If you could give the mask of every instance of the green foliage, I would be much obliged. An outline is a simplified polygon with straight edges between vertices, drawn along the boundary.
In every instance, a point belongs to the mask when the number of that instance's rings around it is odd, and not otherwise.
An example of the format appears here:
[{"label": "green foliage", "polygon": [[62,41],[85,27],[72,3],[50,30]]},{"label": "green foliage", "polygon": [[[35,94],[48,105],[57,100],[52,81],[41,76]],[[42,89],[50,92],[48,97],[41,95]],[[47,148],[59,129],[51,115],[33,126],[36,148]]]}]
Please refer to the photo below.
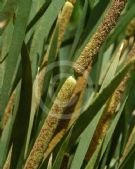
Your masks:
[{"label": "green foliage", "polygon": [[[8,154],[12,147],[10,163],[9,169],[22,169],[31,151],[35,141],[57,95],[65,79],[72,75],[77,80],[78,76],[73,69],[72,66],[82,51],[85,46],[96,32],[98,26],[101,24],[107,8],[109,8],[111,1],[107,0],[78,0],[73,8],[73,12],[63,37],[61,46],[58,50],[58,42],[60,26],[59,20],[62,8],[65,4],[66,0],[0,0],[0,125],[0,169],[6,169],[3,168],[7,161]],[[50,148],[52,148],[48,154],[42,158],[39,168],[42,169],[46,168],[53,169],[135,169],[135,138],[128,150],[127,146],[131,133],[135,135],[132,131],[135,129],[135,117],[133,112],[135,108],[135,86],[135,70],[133,69],[122,94],[122,98],[116,108],[104,137],[89,160],[86,159],[87,152],[105,108],[108,104],[108,100],[112,97],[117,88],[129,71],[135,64],[135,54],[132,61],[127,61],[128,54],[134,44],[135,36],[128,37],[125,32],[129,23],[135,16],[135,4],[134,0],[129,0],[126,7],[121,14],[117,24],[114,28],[108,35],[106,40],[101,47],[93,62],[92,69],[89,74],[87,84],[84,89],[84,93],[81,106],[79,110],[79,117],[73,108],[75,101],[69,105],[63,115],[63,119],[59,119],[60,123],[56,131],[54,131],[52,141],[56,135],[56,139],[45,152]],[[45,67],[45,73],[42,77],[42,82],[35,83],[39,74]],[[14,90],[15,96],[9,109],[10,98]],[[70,126],[69,123],[72,113],[76,119]],[[126,43],[120,53],[120,47],[124,39]],[[45,55],[48,61],[42,65]],[[6,114],[7,117],[6,122],[2,122]],[[57,137],[60,131],[62,131],[63,135]],[[40,83],[43,87],[40,95]],[[135,25],[131,29],[135,29]],[[4,26],[1,24],[5,22]]]}]

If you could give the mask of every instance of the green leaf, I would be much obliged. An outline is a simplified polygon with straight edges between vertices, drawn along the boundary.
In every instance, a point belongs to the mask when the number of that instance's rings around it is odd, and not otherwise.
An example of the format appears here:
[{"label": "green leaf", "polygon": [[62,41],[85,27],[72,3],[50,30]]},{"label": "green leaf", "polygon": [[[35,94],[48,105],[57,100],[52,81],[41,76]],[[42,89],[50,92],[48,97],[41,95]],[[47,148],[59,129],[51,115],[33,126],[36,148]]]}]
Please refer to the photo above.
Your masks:
[{"label": "green leaf", "polygon": [[9,112],[11,113],[13,113],[9,115],[9,118],[6,125],[3,130],[0,140],[0,151],[1,149],[0,154],[1,158],[0,159],[0,168],[2,168],[7,157],[7,154],[10,143],[12,136],[12,131],[15,118],[16,114],[16,113],[18,109],[20,94],[20,83],[19,83],[16,89],[15,96],[14,107],[13,112]]},{"label": "green leaf", "polygon": [[65,1],[66,0],[53,0],[44,14],[40,19],[38,24],[37,22],[36,28],[37,28],[34,34],[32,41],[30,53],[31,58],[33,57],[37,57],[37,55],[41,57],[43,52],[43,47],[48,37],[50,31],[53,25],[53,24],[57,17]]},{"label": "green leaf", "polygon": [[[43,77],[44,83],[43,82],[43,87],[44,99],[46,99],[47,94],[49,86],[52,73],[53,69],[50,69],[51,66],[49,65],[53,64],[53,62],[55,59],[57,47],[58,31],[58,27],[56,27],[53,38],[52,39],[50,46],[48,57],[48,63],[46,67],[44,68],[46,69],[45,73],[45,77]],[[27,140],[25,153],[27,154],[28,150],[28,146],[30,141],[30,138],[32,130],[34,120],[36,112],[35,107],[33,106],[36,99],[37,99],[33,90],[32,101],[32,107],[30,117],[29,127],[27,136]],[[41,125],[43,121],[44,123],[44,118],[41,118],[43,119],[40,121]],[[42,106],[41,108],[43,108]],[[43,117],[43,115],[41,116]],[[43,103],[43,100],[42,101]]]},{"label": "green leaf", "polygon": [[111,59],[109,67],[107,71],[106,75],[102,84],[101,90],[106,87],[113,78],[115,75],[117,68],[119,64],[119,61],[121,54],[119,51],[122,46],[122,44],[120,44],[114,53],[114,55]]},{"label": "green leaf", "polygon": [[75,124],[73,128],[73,132],[71,136],[70,143],[71,146],[73,141],[74,143],[74,139],[75,141],[81,133],[88,125],[92,119],[95,115],[101,108],[112,94],[117,87],[119,85],[123,78],[126,74],[133,63],[134,61],[130,63],[125,64],[127,65],[123,67],[117,74],[109,84],[109,85],[100,92],[94,101],[85,112],[81,115],[80,116]]},{"label": "green leaf", "polygon": [[90,123],[86,129],[84,131],[81,136],[81,138],[79,144],[75,153],[75,155],[73,161],[71,165],[71,169],[77,168],[75,169],[80,169],[82,164],[83,164],[84,159],[88,149],[94,133],[97,125],[101,116],[101,115],[103,111],[103,108],[94,118]]},{"label": "green leaf", "polygon": [[3,83],[5,70],[5,66],[7,55],[11,41],[13,30],[13,26],[11,22],[10,22],[5,30],[1,39],[1,47],[0,51],[1,49],[0,56],[0,62],[3,60],[2,64],[1,62],[0,65],[0,73],[1,71],[0,76],[0,83],[1,81],[0,86],[0,94],[1,92],[2,85]]},{"label": "green leaf", "polygon": [[135,157],[134,159],[135,155],[135,143],[134,145],[126,157],[123,162],[120,166],[120,167],[117,168],[120,169],[124,169],[133,168],[134,162]]},{"label": "green leaf", "polygon": [[4,25],[0,27],[0,36],[2,34],[8,24],[8,23],[12,17],[15,12],[16,9],[18,4],[19,0],[7,0],[6,3],[3,8],[0,12],[0,24],[4,23],[2,24]]},{"label": "green leaf", "polygon": [[[102,144],[98,145],[96,152],[93,154],[93,156],[87,165],[86,169],[94,169],[95,165],[99,166],[98,165],[109,143],[111,138],[112,138],[113,133],[120,118],[124,107],[125,105],[126,99],[122,106],[119,112],[116,116],[114,120],[113,121],[113,122],[110,127],[103,142],[103,146]],[[100,156],[98,156],[99,154],[99,152],[101,149]]]},{"label": "green leaf", "polygon": [[[36,24],[46,11],[48,8],[51,2],[51,0],[46,0],[45,2],[40,8],[36,14],[32,19],[28,25],[26,31],[28,33],[32,27]],[[35,11],[32,12],[35,13]]]},{"label": "green leaf", "polygon": [[135,15],[135,4],[132,4],[132,5],[126,13],[122,16],[121,17],[121,18],[118,23],[115,29],[112,34],[108,37],[107,42],[106,48],[111,45],[115,38],[116,40],[118,37],[119,36],[122,34],[124,34],[125,29],[128,24]]},{"label": "green leaf", "polygon": [[6,159],[7,154],[8,150],[9,143],[11,138],[12,127],[13,125],[14,119],[12,115],[10,115],[9,119],[2,133],[1,139],[0,142],[0,151],[1,149],[0,154],[1,158],[0,159],[0,168],[2,168]]},{"label": "green leaf", "polygon": [[24,44],[21,51],[22,61],[22,79],[21,90],[19,106],[15,120],[14,126],[13,129],[13,147],[11,161],[10,169],[15,169],[18,162],[19,157],[21,150],[24,145],[26,138],[26,136],[28,129],[29,120],[31,107],[32,87],[32,80],[31,67],[28,52],[25,45]]},{"label": "green leaf", "polygon": [[0,108],[0,112],[2,112],[3,113],[7,104],[10,94],[14,76],[16,68],[17,63],[19,58],[19,56],[21,49],[23,41],[25,37],[25,34],[27,23],[28,20],[31,7],[32,0],[20,0],[15,24],[14,29],[12,40],[10,47],[9,52],[6,63],[5,72],[5,77],[3,83],[1,96],[0,94],[0,103],[1,107]]},{"label": "green leaf", "polygon": [[52,169],[60,169],[61,165],[64,155],[65,152],[69,142],[69,139],[71,135],[71,134],[70,132],[64,141],[63,141],[58,153],[54,162]]},{"label": "green leaf", "polygon": [[86,0],[85,1],[84,7],[82,15],[78,24],[78,26],[75,36],[74,40],[70,54],[71,57],[73,57],[75,52],[75,48],[76,49],[78,44],[81,37],[82,32],[83,32],[85,21],[86,16],[88,8],[88,1]]}]

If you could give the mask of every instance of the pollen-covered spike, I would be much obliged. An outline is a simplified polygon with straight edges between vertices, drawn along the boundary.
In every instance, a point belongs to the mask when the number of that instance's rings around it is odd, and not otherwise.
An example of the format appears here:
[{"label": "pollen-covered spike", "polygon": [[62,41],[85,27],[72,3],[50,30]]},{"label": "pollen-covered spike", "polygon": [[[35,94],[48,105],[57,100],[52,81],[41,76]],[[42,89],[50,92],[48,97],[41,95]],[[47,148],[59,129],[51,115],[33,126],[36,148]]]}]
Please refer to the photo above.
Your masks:
[{"label": "pollen-covered spike", "polygon": [[58,43],[58,47],[57,48],[59,49],[61,45],[63,38],[64,34],[66,30],[72,14],[74,6],[73,5],[71,2],[67,1],[64,6],[61,13],[59,14],[58,19],[59,28]]},{"label": "pollen-covered spike", "polygon": [[102,44],[103,44],[107,37],[110,32],[116,24],[118,19],[119,19],[120,15],[120,14],[124,8],[127,1],[128,0],[113,0],[111,5],[106,14],[101,24],[98,28],[96,32],[93,36],[92,38],[85,47],[81,54],[73,66],[74,70],[79,74],[83,74],[85,70],[88,66],[89,65],[93,63],[93,59],[98,52]]},{"label": "pollen-covered spike", "polygon": [[69,77],[65,82],[59,92],[56,98],[48,115],[47,118],[44,123],[37,138],[29,156],[26,162],[24,169],[28,169],[32,168],[33,169],[37,169],[43,157],[44,153],[47,148],[50,141],[55,131],[64,110],[68,104],[72,95],[74,89],[76,84],[76,80],[73,77]]}]

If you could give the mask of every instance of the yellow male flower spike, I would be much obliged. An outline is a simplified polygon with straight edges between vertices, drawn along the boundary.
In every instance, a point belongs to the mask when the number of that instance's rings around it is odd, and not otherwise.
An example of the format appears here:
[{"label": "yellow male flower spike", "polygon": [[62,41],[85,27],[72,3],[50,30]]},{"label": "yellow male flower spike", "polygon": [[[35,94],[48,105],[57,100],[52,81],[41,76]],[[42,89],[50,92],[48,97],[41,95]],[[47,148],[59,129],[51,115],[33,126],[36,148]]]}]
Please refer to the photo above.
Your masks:
[{"label": "yellow male flower spike", "polygon": [[88,43],[82,52],[80,56],[77,60],[73,66],[74,70],[79,74],[83,74],[83,73],[88,66],[89,65],[93,63],[93,59],[94,57],[98,52],[101,46],[107,37],[107,36],[116,24],[118,19],[119,19],[120,15],[120,14],[124,8],[127,1],[128,0],[113,0],[111,5],[106,14],[101,24],[98,28],[96,32],[93,36],[91,40]]},{"label": "yellow male flower spike", "polygon": [[74,89],[76,85],[76,81],[73,77],[69,77],[65,82],[59,92],[54,102],[47,118],[44,123],[38,136],[32,149],[24,167],[24,169],[37,169],[41,161],[50,141],[58,125],[60,119],[64,110],[68,104],[72,95]]},{"label": "yellow male flower spike", "polygon": [[60,13],[58,18],[59,30],[58,43],[58,47],[57,48],[59,49],[61,45],[63,38],[64,34],[66,30],[72,14],[74,6],[73,5],[71,2],[67,1],[64,6],[61,13]]}]

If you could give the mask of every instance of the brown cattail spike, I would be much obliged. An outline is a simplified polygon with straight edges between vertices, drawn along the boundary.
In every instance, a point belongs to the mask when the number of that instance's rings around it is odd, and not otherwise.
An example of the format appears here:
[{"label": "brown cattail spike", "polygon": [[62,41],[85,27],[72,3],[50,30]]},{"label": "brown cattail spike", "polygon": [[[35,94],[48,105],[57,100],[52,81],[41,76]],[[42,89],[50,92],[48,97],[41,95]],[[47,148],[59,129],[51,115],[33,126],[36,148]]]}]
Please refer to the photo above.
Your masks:
[{"label": "brown cattail spike", "polygon": [[107,37],[107,36],[116,24],[121,12],[124,8],[127,1],[128,0],[113,0],[111,6],[108,10],[101,24],[98,28],[96,32],[93,36],[89,43],[86,46],[82,52],[80,56],[76,62],[73,66],[74,70],[79,74],[83,74],[83,73],[88,66],[88,65],[92,64],[93,60],[93,58],[98,52],[101,46]]},{"label": "brown cattail spike", "polygon": [[[69,105],[71,105],[69,108],[68,106],[64,112],[64,114],[69,115],[68,117],[70,118],[66,119],[62,119],[60,122],[58,128],[57,126],[56,134],[53,138],[49,144],[49,145],[44,155],[44,158],[45,160],[55,147],[60,141],[68,130],[69,130],[75,121],[76,121],[80,114],[80,110],[82,105],[83,98],[85,89],[87,84],[88,78],[89,73],[91,69],[91,67],[88,67],[88,68],[82,76],[78,78],[76,86],[71,99]],[[73,105],[72,103],[73,101]]]},{"label": "brown cattail spike", "polygon": [[65,82],[61,89],[60,90],[57,97],[56,98],[50,111],[49,114],[42,127],[38,137],[37,138],[29,156],[26,162],[24,169],[37,169],[43,157],[44,153],[47,148],[50,141],[58,125],[60,119],[65,108],[68,104],[71,97],[76,84],[76,82],[74,78],[73,77],[69,77]]},{"label": "brown cattail spike", "polygon": [[[86,156],[86,160],[90,160],[96,149],[99,144],[101,144],[102,141],[106,134],[111,122],[113,116],[115,115],[116,109],[122,98],[122,94],[123,94],[126,87],[127,82],[130,77],[132,71],[134,67],[134,64],[132,65],[131,63],[131,67],[130,67],[128,72],[119,85],[112,96],[108,101],[108,102],[100,119],[95,132],[94,134],[88,150]],[[128,62],[133,63],[134,63],[135,58],[133,54],[135,50],[135,45],[134,45],[128,56]]]}]

